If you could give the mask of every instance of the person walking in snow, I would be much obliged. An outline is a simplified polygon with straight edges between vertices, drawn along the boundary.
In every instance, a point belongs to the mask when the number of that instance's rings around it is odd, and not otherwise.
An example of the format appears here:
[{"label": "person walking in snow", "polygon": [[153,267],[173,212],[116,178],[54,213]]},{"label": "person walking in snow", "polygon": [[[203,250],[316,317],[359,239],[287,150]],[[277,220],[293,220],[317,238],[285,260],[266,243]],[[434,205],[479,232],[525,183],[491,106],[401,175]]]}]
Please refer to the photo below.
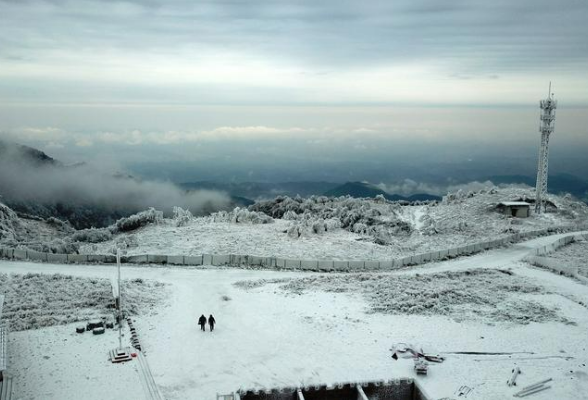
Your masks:
[{"label": "person walking in snow", "polygon": [[205,331],[205,329],[206,321],[207,321],[205,316],[203,315],[201,315],[198,321],[198,323],[201,327],[201,330],[204,331]]},{"label": "person walking in snow", "polygon": [[214,326],[216,322],[212,314],[211,313],[208,319],[208,321],[210,328],[211,333],[214,329]]}]

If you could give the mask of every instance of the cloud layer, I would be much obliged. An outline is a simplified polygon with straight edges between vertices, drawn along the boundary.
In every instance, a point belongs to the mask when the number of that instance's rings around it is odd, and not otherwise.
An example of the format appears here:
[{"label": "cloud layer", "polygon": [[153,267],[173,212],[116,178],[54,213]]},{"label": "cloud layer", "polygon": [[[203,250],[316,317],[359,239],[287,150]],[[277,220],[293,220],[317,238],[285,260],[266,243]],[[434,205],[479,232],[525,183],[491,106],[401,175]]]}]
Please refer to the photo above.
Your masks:
[{"label": "cloud layer", "polygon": [[[565,143],[566,148],[587,149],[585,112],[588,106],[588,2],[579,0],[497,0],[493,1],[377,0],[362,2],[347,0],[254,1],[130,0],[0,0],[0,137],[39,147],[69,162],[92,159],[142,171],[161,178],[188,179],[272,179],[279,174],[282,180],[308,178],[346,180],[396,181],[406,178],[414,179],[415,164],[424,176],[438,173],[438,168],[422,167],[432,161],[455,163],[489,155],[513,158],[507,162],[490,164],[492,168],[533,170],[536,160],[538,100],[546,95],[549,80],[560,102],[553,151]],[[585,164],[561,155],[566,170],[585,174]]]},{"label": "cloud layer", "polygon": [[204,210],[209,211],[227,208],[231,201],[229,197],[222,193],[211,191],[198,191],[187,193],[171,183],[133,179],[127,176],[113,173],[103,166],[89,165],[81,165],[69,167],[34,163],[17,148],[10,145],[2,150],[0,160],[0,195],[13,202],[22,202],[42,205],[47,204],[54,205],[60,203],[79,206],[97,206],[107,210],[114,210],[120,212],[136,212],[151,207],[170,213],[175,205],[198,214]]},{"label": "cloud layer", "polygon": [[586,104],[588,79],[584,72],[588,64],[587,24],[588,5],[585,1],[501,0],[490,2],[455,1],[441,4],[433,0],[372,1],[360,4],[353,1],[287,1],[261,2],[249,0],[235,2],[172,0],[164,2],[95,0],[30,0],[21,2],[2,0],[0,4],[0,87],[3,101],[156,103],[161,104],[265,104],[401,102],[407,104],[451,104],[521,102],[528,96],[536,97],[536,87],[544,88],[549,80],[557,81],[556,89],[572,101]]}]

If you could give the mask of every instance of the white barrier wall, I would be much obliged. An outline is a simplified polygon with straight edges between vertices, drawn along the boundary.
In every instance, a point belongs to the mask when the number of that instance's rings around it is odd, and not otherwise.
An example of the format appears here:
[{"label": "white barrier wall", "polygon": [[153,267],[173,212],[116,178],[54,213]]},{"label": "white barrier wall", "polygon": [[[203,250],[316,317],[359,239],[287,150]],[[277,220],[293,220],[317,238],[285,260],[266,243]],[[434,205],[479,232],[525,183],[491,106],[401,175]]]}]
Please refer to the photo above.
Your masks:
[{"label": "white barrier wall", "polygon": [[18,249],[14,249],[13,254],[13,258],[19,260],[26,260],[27,258],[27,251],[25,250]]},{"label": "white barrier wall", "polygon": [[67,255],[68,254],[54,254],[48,253],[47,256],[47,261],[51,263],[67,263],[68,258]]},{"label": "white barrier wall", "polygon": [[130,255],[132,256],[127,256],[121,257],[121,262],[138,264],[143,263],[147,263],[148,261],[148,256],[146,255]]},{"label": "white barrier wall", "polygon": [[168,256],[162,255],[147,255],[147,261],[148,263],[157,264],[167,264],[168,262]]},{"label": "white barrier wall", "polygon": [[575,240],[584,240],[588,239],[588,234],[574,234],[561,238],[555,242],[545,246],[535,249],[535,255],[540,256],[546,255],[551,253],[555,251],[561,247],[574,241]]},{"label": "white barrier wall", "polygon": [[13,257],[13,251],[15,251],[11,248],[8,248],[0,247],[0,258],[5,258],[12,259]]},{"label": "white barrier wall", "polygon": [[184,265],[191,266],[198,266],[203,265],[204,256],[185,256],[184,259]]},{"label": "white barrier wall", "polygon": [[47,253],[37,252],[38,251],[27,250],[27,258],[30,260],[44,262],[42,261],[47,261],[48,257]]},{"label": "white barrier wall", "polygon": [[369,270],[380,269],[380,262],[378,261],[365,261],[364,264],[364,268]]},{"label": "white barrier wall", "polygon": [[70,263],[88,263],[88,255],[82,254],[68,254],[67,257],[67,262]]},{"label": "white barrier wall", "polygon": [[[505,238],[462,246],[460,247],[409,256],[394,260],[376,261],[341,261],[319,260],[297,260],[247,255],[213,255],[207,254],[195,256],[137,255],[124,256],[120,259],[123,263],[140,264],[164,264],[194,266],[206,265],[223,266],[248,266],[265,268],[298,269],[317,271],[353,271],[376,270],[391,270],[410,265],[414,265],[472,254],[485,250],[500,247],[510,243],[558,232],[584,229],[588,227],[572,226],[567,226],[513,234]],[[19,260],[29,260],[54,263],[116,263],[116,257],[111,255],[59,254],[45,253],[29,250],[0,247],[0,257]],[[588,234],[572,233],[552,243],[534,250],[534,255],[539,256],[546,255],[575,240],[588,239]]]}]

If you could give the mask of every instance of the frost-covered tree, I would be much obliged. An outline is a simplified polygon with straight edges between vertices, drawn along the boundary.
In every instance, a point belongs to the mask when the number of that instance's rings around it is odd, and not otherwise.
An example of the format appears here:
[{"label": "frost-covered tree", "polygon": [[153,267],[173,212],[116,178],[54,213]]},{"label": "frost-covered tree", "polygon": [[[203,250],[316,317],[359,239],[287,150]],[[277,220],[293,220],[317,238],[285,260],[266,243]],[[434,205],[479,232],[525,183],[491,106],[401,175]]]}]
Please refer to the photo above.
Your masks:
[{"label": "frost-covered tree", "polygon": [[155,210],[154,208],[149,208],[149,209],[133,215],[126,218],[122,218],[117,221],[115,225],[116,231],[121,232],[125,232],[135,230],[145,225],[153,223],[157,223],[163,221],[163,212]]},{"label": "frost-covered tree", "polygon": [[190,222],[193,218],[193,214],[189,210],[185,210],[180,207],[174,207],[173,210],[173,218],[177,227],[180,227],[185,226],[190,223]]},{"label": "frost-covered tree", "polygon": [[212,214],[210,218],[215,222],[226,222],[242,224],[267,224],[273,222],[273,218],[264,213],[249,210],[245,208],[240,208],[238,207],[230,212],[222,211]]},{"label": "frost-covered tree", "polygon": [[72,240],[77,242],[98,243],[110,240],[112,239],[112,233],[110,229],[106,228],[101,228],[99,229],[93,228],[76,231],[72,236]]}]

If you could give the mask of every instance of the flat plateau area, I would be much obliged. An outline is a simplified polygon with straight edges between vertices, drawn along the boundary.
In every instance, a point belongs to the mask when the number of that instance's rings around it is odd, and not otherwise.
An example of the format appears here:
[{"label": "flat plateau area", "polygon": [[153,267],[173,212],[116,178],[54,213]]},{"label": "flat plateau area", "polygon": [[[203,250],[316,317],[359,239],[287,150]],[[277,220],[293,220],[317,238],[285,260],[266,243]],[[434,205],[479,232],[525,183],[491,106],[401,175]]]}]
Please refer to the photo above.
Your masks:
[{"label": "flat plateau area", "polygon": [[[123,278],[151,280],[167,284],[168,298],[133,318],[157,387],[166,399],[214,399],[216,394],[248,389],[393,379],[397,377],[415,377],[412,360],[392,360],[389,348],[398,342],[411,343],[447,357],[444,363],[431,365],[428,376],[417,378],[433,398],[458,398],[458,389],[465,385],[473,389],[467,399],[505,399],[527,384],[553,377],[551,389],[534,395],[533,399],[573,399],[588,391],[588,353],[586,335],[588,328],[588,285],[532,266],[521,260],[530,250],[554,238],[541,238],[469,257],[376,275],[364,274],[326,274],[213,268],[123,267]],[[108,361],[108,352],[119,344],[116,331],[110,330],[104,335],[76,334],[74,324],[11,333],[9,371],[14,376],[16,399],[105,399],[124,391],[126,398],[147,398],[137,361],[115,366]],[[111,266],[82,266],[0,261],[1,274],[62,274],[91,279],[113,277],[117,269]],[[213,313],[218,323],[214,332],[200,332],[196,321],[199,315]],[[515,389],[505,385],[515,365],[523,370]],[[491,291],[471,285],[460,286],[456,282],[465,279],[493,285]]]}]

